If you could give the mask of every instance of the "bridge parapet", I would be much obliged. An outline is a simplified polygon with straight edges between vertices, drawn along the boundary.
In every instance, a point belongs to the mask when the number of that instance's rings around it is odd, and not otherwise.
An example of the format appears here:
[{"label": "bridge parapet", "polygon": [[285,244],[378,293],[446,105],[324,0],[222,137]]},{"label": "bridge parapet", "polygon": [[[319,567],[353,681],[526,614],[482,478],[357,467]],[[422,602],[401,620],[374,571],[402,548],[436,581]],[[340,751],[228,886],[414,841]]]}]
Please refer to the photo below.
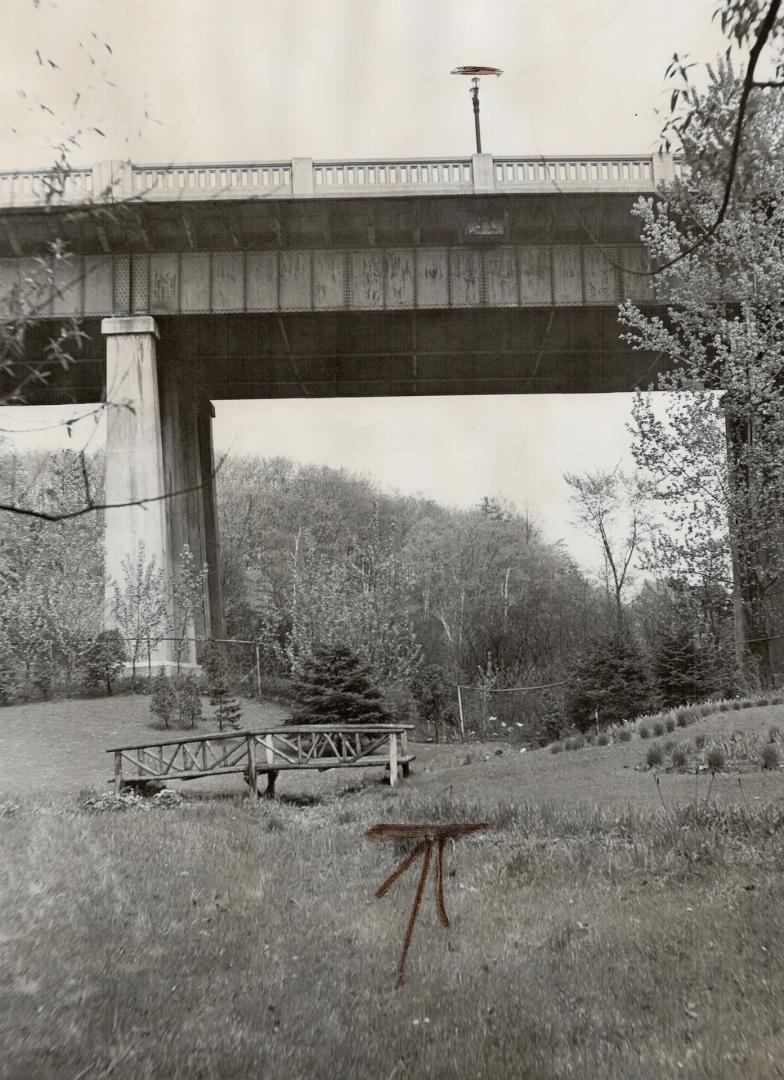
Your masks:
[{"label": "bridge parapet", "polygon": [[500,157],[477,153],[469,157],[330,160],[304,158],[268,163],[212,163],[140,165],[120,161],[99,163],[91,169],[76,169],[63,173],[56,170],[28,170],[0,172],[0,209],[39,207],[124,201],[155,202],[215,200],[374,197],[485,193],[629,193],[652,194],[660,182],[682,176],[683,163],[671,155],[614,156]]}]

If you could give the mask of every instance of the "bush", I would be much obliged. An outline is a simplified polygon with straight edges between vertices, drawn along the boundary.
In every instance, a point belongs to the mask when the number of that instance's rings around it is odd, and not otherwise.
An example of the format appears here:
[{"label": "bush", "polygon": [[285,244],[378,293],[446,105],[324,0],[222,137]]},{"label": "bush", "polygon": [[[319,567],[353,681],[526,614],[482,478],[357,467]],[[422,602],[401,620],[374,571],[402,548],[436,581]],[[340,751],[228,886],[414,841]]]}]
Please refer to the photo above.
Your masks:
[{"label": "bush", "polygon": [[725,753],[721,747],[717,745],[712,745],[708,750],[705,758],[708,768],[713,772],[723,771],[725,767],[726,761]]},{"label": "bush", "polygon": [[449,679],[446,669],[437,665],[430,665],[421,670],[412,685],[413,696],[415,701],[419,718],[427,724],[432,725],[435,740],[437,743],[446,723],[455,724],[454,702],[455,694],[454,682]]},{"label": "bush", "polygon": [[597,744],[600,746],[607,746],[610,741],[609,737],[606,732],[601,732],[597,738]]},{"label": "bush", "polygon": [[781,733],[779,728],[775,726],[771,726],[768,732],[768,743],[774,743],[781,737]]},{"label": "bush", "polygon": [[672,751],[671,758],[672,764],[675,768],[680,769],[684,768],[687,764],[688,760],[688,755],[685,748],[681,745],[676,745]]},{"label": "bush", "polygon": [[617,735],[616,736],[619,742],[626,742],[631,740],[632,736],[632,732],[629,727],[625,726],[621,726],[617,731]]},{"label": "bush", "polygon": [[655,742],[648,747],[646,755],[646,762],[649,768],[657,767],[663,765],[664,756],[662,748],[660,744]]},{"label": "bush", "polygon": [[564,748],[563,744],[560,742],[554,742],[550,747],[550,753],[555,754],[562,752]]},{"label": "bush", "polygon": [[670,714],[666,719],[666,732],[670,733],[674,732],[675,728],[675,718]]},{"label": "bush", "polygon": [[776,743],[769,742],[763,746],[760,756],[760,763],[762,768],[768,770],[773,769],[777,769],[779,765],[779,753]]},{"label": "bush", "polygon": [[639,736],[643,739],[648,739],[650,736],[650,729],[646,723],[640,723],[638,727],[638,732]]},{"label": "bush", "polygon": [[655,720],[652,725],[653,734],[657,737],[663,736],[666,730],[664,722],[661,720]]},{"label": "bush", "polygon": [[179,727],[194,729],[202,717],[202,706],[198,682],[195,674],[191,673],[181,679],[177,688],[177,706]]},{"label": "bush", "polygon": [[567,708],[568,716],[578,729],[585,730],[597,723],[602,727],[622,721],[628,716],[639,715],[652,707],[653,693],[643,658],[627,638],[616,635],[598,640],[583,657],[571,674]]},{"label": "bush", "polygon": [[127,654],[125,642],[118,629],[102,630],[87,649],[82,662],[85,684],[88,688],[96,690],[105,687],[107,694],[112,695],[113,685],[123,669]]},{"label": "bush", "polygon": [[684,709],[678,709],[675,714],[675,718],[676,726],[680,728],[686,727],[689,721],[688,710]]},{"label": "bush", "polygon": [[150,707],[151,713],[164,729],[168,729],[177,709],[177,694],[174,686],[165,672],[161,669],[153,680]]},{"label": "bush", "polygon": [[671,754],[676,744],[674,739],[667,739],[664,743],[664,750],[665,754]]},{"label": "bush", "polygon": [[705,734],[699,734],[695,736],[694,743],[697,750],[700,751],[704,748],[706,742],[706,738]]}]

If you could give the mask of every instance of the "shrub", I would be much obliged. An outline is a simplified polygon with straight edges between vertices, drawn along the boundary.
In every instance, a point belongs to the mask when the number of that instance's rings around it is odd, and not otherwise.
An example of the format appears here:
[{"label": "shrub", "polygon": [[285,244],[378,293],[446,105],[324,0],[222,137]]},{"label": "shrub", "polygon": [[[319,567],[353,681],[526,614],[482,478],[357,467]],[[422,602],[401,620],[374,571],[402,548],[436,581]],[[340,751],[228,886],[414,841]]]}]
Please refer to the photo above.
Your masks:
[{"label": "shrub", "polygon": [[666,729],[663,720],[655,720],[652,725],[653,734],[657,737],[664,735]]},{"label": "shrub", "polygon": [[706,754],[706,763],[709,769],[713,772],[723,771],[726,763],[725,753],[721,747],[717,745],[712,745],[708,750]]},{"label": "shrub", "polygon": [[419,717],[427,723],[433,726],[435,741],[439,742],[439,735],[445,723],[455,723],[453,698],[455,693],[453,681],[451,681],[445,668],[437,665],[430,665],[421,670],[412,685],[413,694],[416,704]]},{"label": "shrub", "polygon": [[584,744],[589,746],[594,744],[594,734],[591,732],[585,732],[583,735]]},{"label": "shrub", "polygon": [[560,753],[565,748],[561,742],[554,742],[550,747],[550,753],[555,754]]},{"label": "shrub", "polygon": [[694,741],[695,746],[698,751],[700,751],[704,748],[706,741],[706,735],[701,733],[695,736]]},{"label": "shrub", "polygon": [[768,732],[768,743],[774,743],[779,739],[781,735],[780,729],[776,726],[771,726]]},{"label": "shrub", "polygon": [[686,727],[689,721],[688,712],[686,709],[679,709],[676,711],[675,718],[676,726],[682,728]]},{"label": "shrub", "polygon": [[664,743],[664,750],[665,754],[671,754],[676,745],[675,739],[667,739]]},{"label": "shrub", "polygon": [[649,768],[657,767],[662,765],[664,758],[663,750],[660,744],[655,742],[648,746],[646,757],[646,762]]},{"label": "shrub", "polygon": [[666,719],[665,723],[667,732],[672,733],[675,729],[675,718],[670,714]]},{"label": "shrub", "polygon": [[638,727],[638,733],[641,739],[648,739],[650,736],[650,730],[647,724],[641,722]]},{"label": "shrub", "polygon": [[776,743],[769,742],[763,746],[760,756],[760,763],[762,768],[767,770],[779,768],[779,753]]},{"label": "shrub", "polygon": [[625,726],[621,726],[617,731],[617,738],[619,742],[625,742],[630,741],[632,737],[632,733],[629,727]]},{"label": "shrub", "polygon": [[159,722],[164,729],[169,729],[177,707],[177,694],[174,686],[164,670],[160,670],[153,680],[150,704],[150,711],[155,719]]},{"label": "shrub", "polygon": [[688,755],[684,746],[679,744],[673,748],[671,756],[672,765],[676,768],[681,769],[686,766],[688,759]]},{"label": "shrub", "polygon": [[607,746],[610,741],[609,737],[606,732],[601,732],[597,738],[597,744],[600,746]]},{"label": "shrub", "polygon": [[191,673],[180,680],[177,690],[177,699],[178,721],[180,727],[194,729],[202,717],[202,706],[198,683],[195,674]]},{"label": "shrub", "polygon": [[83,658],[83,666],[85,685],[91,689],[106,688],[106,692],[111,696],[113,685],[123,669],[126,658],[126,648],[124,640],[118,629],[102,630],[89,646]]}]

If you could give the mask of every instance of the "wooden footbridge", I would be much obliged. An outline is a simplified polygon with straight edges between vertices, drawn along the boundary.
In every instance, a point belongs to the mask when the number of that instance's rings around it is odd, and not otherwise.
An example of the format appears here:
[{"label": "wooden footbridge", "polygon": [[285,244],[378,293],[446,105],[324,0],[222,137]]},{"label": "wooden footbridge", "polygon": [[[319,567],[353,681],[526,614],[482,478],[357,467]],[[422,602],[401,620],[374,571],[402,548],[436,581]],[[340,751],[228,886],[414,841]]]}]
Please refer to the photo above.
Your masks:
[{"label": "wooden footbridge", "polygon": [[106,752],[114,755],[114,782],[117,793],[128,787],[141,788],[170,780],[191,780],[233,773],[242,774],[252,797],[258,795],[258,774],[267,774],[267,783],[263,794],[273,797],[279,772],[290,770],[319,770],[371,767],[388,768],[391,786],[397,785],[399,768],[408,777],[413,756],[408,752],[407,737],[413,725],[348,725],[289,725],[261,730],[188,735],[159,742],[109,748]]}]

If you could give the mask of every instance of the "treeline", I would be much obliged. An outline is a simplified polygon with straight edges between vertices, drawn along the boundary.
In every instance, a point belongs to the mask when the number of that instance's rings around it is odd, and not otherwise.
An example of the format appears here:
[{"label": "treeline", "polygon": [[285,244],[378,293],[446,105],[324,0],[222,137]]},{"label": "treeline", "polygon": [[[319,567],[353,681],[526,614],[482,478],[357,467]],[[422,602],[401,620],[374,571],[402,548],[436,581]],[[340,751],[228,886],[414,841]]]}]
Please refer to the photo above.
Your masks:
[{"label": "treeline", "polygon": [[[466,687],[461,698],[466,729],[498,733],[502,726],[526,737],[553,737],[570,724],[607,723],[648,709],[733,691],[732,607],[725,592],[660,581],[646,583],[623,607],[624,634],[618,635],[615,596],[576,567],[561,543],[549,541],[535,517],[489,496],[470,509],[447,508],[429,499],[389,494],[361,476],[278,458],[243,457],[226,460],[218,476],[219,523],[222,558],[221,573],[228,635],[255,644],[231,650],[246,677],[259,649],[264,689],[282,694],[322,644],[348,648],[366,664],[396,716],[424,720],[437,729],[458,721],[456,686]],[[0,699],[74,692],[107,680],[89,669],[104,622],[103,515],[90,512],[70,521],[48,522],[6,513],[0,517]],[[77,453],[61,452],[3,459],[2,484],[23,487],[28,504],[60,512],[79,506],[84,498],[84,464]],[[157,634],[172,636],[154,574],[140,552],[115,592],[117,614],[131,606],[136,623],[122,633],[136,642],[124,658],[140,665]],[[198,608],[205,572],[185,559],[188,580],[174,581],[179,633],[187,634],[189,612]],[[100,493],[102,462],[94,457],[87,464],[92,491]],[[545,687],[534,692],[500,693],[514,687]]]}]

